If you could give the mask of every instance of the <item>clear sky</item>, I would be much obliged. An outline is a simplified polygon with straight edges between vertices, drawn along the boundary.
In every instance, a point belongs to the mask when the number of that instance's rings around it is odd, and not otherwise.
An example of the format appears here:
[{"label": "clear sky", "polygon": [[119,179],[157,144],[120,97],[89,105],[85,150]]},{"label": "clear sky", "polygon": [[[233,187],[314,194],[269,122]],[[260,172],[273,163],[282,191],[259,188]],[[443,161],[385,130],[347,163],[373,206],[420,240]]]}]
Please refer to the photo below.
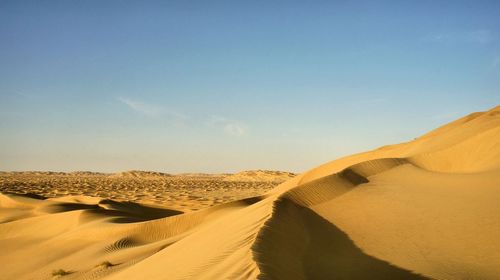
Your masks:
[{"label": "clear sky", "polygon": [[231,172],[246,169],[272,169],[303,171],[335,158],[375,148],[382,145],[407,141],[467,113],[488,109],[500,103],[500,1],[172,1],[11,1],[1,0],[0,5],[0,170],[89,170],[110,172],[135,169],[171,172]]}]

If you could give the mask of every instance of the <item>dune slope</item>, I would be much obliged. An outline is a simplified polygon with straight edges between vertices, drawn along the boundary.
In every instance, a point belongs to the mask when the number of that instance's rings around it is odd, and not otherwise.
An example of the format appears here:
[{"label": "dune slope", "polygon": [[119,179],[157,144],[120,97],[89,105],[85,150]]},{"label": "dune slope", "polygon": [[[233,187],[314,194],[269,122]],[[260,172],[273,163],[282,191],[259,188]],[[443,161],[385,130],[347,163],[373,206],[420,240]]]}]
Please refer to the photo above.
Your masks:
[{"label": "dune slope", "polygon": [[264,196],[236,201],[189,213],[88,197],[69,197],[54,199],[9,195],[0,195],[0,247],[1,279],[51,279],[56,276],[65,279],[499,279],[500,273],[500,203],[500,106],[487,111],[475,113],[448,124],[410,142],[383,147],[376,150],[335,160],[313,169],[278,186]]}]

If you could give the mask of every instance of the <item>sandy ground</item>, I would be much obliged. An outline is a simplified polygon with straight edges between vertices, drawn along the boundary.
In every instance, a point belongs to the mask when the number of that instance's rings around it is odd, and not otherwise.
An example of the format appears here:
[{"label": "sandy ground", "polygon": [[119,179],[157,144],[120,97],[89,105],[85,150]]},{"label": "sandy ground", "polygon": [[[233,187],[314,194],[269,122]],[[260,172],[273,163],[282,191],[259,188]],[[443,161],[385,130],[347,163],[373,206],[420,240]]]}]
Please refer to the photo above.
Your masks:
[{"label": "sandy ground", "polygon": [[295,176],[293,173],[277,171],[254,170],[256,171],[245,171],[234,174],[188,174],[172,175],[158,172],[136,171],[131,171],[109,174],[90,172],[0,172],[0,192],[16,194],[35,194],[48,198],[79,195],[104,198],[119,201],[128,201],[179,210],[185,212],[196,210],[228,202],[261,195],[283,182]]},{"label": "sandy ground", "polygon": [[393,145],[335,160],[297,176],[258,196],[225,203],[185,213],[176,210],[86,196],[64,196],[47,199],[14,195],[0,195],[0,247],[1,279],[318,279],[500,279],[500,141],[500,106],[485,112],[474,113],[437,129],[410,142]]}]

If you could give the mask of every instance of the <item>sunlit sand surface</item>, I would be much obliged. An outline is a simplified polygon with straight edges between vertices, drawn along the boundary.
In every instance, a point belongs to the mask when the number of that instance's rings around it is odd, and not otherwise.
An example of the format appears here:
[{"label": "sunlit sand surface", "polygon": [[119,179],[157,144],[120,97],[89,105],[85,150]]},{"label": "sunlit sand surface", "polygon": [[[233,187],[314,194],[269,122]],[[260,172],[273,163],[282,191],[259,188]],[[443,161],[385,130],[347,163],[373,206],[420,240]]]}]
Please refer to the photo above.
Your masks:
[{"label": "sunlit sand surface", "polygon": [[0,191],[5,193],[22,194],[34,194],[48,198],[68,196],[87,196],[104,198],[119,201],[127,201],[175,209],[185,212],[196,210],[236,200],[262,195],[277,185],[295,176],[295,174],[287,172],[258,170],[256,171],[246,171],[234,174],[187,174],[173,175],[155,172],[137,171],[131,171],[109,174],[90,172],[73,172],[69,173],[57,172],[0,172]]},{"label": "sunlit sand surface", "polygon": [[[500,106],[487,111],[466,116],[414,140],[335,160],[294,177],[274,187],[279,180],[262,181],[247,179],[260,173],[209,177],[191,175],[178,178],[163,174],[124,173],[113,176],[88,174],[70,175],[2,174],[2,194],[0,198],[0,247],[1,279],[312,279],[500,279]],[[6,194],[6,192],[33,193],[29,195]]]}]

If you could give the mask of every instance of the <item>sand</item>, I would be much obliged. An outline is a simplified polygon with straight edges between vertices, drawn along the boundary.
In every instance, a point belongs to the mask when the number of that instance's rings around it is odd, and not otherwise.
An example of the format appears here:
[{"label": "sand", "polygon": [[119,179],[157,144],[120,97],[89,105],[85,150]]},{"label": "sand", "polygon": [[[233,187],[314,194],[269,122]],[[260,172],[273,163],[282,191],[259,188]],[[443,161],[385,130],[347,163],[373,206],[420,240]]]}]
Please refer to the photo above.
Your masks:
[{"label": "sand", "polygon": [[186,212],[160,207],[86,196],[61,196],[45,199],[8,194],[0,195],[0,259],[1,279],[320,279],[500,279],[500,136],[500,106],[487,111],[471,114],[409,142],[393,145],[335,160],[299,175],[258,196],[246,198]]},{"label": "sand", "polygon": [[33,194],[48,198],[80,195],[145,204],[163,208],[175,209],[184,212],[194,211],[228,202],[261,195],[283,182],[295,176],[295,174],[287,172],[258,170],[260,171],[244,171],[234,174],[198,174],[194,173],[174,175],[164,173],[143,171],[129,171],[112,174],[89,172],[4,172],[0,173],[0,192],[18,194]]}]

